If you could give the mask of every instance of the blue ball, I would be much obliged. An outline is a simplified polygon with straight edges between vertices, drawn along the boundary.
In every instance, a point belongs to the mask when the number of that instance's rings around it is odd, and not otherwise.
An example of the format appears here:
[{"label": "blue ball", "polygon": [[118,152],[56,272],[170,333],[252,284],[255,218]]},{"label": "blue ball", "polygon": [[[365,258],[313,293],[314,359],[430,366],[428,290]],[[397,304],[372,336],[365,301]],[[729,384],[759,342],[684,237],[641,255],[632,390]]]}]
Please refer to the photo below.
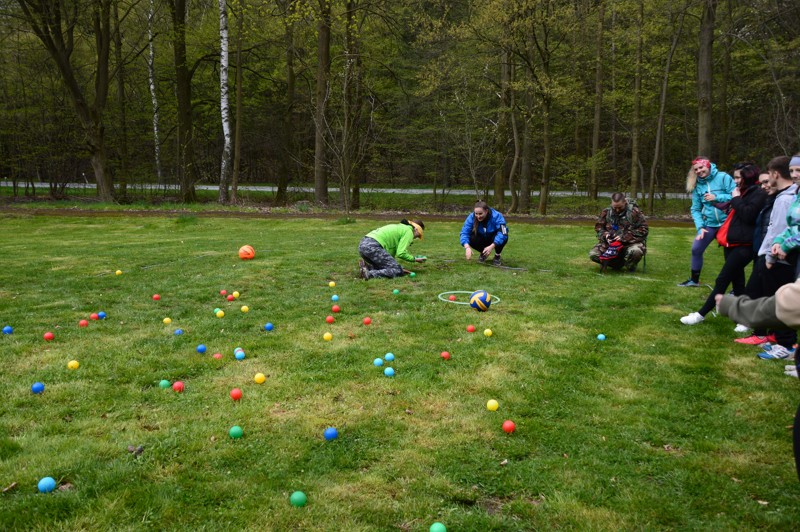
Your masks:
[{"label": "blue ball", "polygon": [[325,440],[329,441],[337,438],[338,436],[338,432],[336,428],[332,427],[327,427],[324,432],[324,436]]},{"label": "blue ball", "polygon": [[598,334],[597,337],[598,340],[603,341],[607,338],[606,337],[605,335],[601,333],[602,334]]},{"label": "blue ball", "polygon": [[389,352],[384,357],[386,361],[393,361],[395,358],[394,354],[390,352]]},{"label": "blue ball", "polygon": [[40,394],[44,392],[45,386],[43,383],[39,382],[35,382],[31,387],[31,391],[35,394]]},{"label": "blue ball", "polygon": [[266,331],[271,331],[274,329],[274,325],[270,322],[269,322],[263,326]]},{"label": "blue ball", "polygon": [[388,377],[393,377],[395,374],[394,368],[388,367],[384,369],[384,375]]},{"label": "blue ball", "polygon": [[481,312],[488,310],[491,304],[491,295],[484,290],[479,290],[472,293],[469,300],[469,303],[472,308]]},{"label": "blue ball", "polygon": [[333,295],[331,298],[332,301],[334,302],[338,302],[339,300],[339,296],[337,295]]},{"label": "blue ball", "polygon": [[198,353],[202,354],[206,352],[207,348],[204,344],[199,344],[196,349]]},{"label": "blue ball", "polygon": [[107,314],[105,312],[101,311],[99,312],[98,313],[98,318],[101,319],[101,320],[106,318],[107,316]]},{"label": "blue ball", "polygon": [[244,350],[240,347],[236,347],[234,350],[234,354],[236,354],[238,352],[244,352]]},{"label": "blue ball", "polygon": [[9,325],[5,326],[4,326],[2,330],[2,333],[6,335],[9,335],[13,333],[13,328]]},{"label": "blue ball", "polygon": [[379,358],[375,358],[377,359],[374,359],[373,364],[377,367],[383,366],[384,362],[383,359]]},{"label": "blue ball", "polygon": [[181,335],[185,332],[181,329],[176,329],[174,332],[175,335]]},{"label": "blue ball", "polygon": [[56,487],[56,481],[51,477],[43,477],[38,483],[38,488],[39,492],[44,493],[49,493],[53,491]]},{"label": "blue ball", "polygon": [[240,360],[240,361],[245,359],[245,355],[244,351],[239,351],[235,353],[235,356],[236,360]]}]

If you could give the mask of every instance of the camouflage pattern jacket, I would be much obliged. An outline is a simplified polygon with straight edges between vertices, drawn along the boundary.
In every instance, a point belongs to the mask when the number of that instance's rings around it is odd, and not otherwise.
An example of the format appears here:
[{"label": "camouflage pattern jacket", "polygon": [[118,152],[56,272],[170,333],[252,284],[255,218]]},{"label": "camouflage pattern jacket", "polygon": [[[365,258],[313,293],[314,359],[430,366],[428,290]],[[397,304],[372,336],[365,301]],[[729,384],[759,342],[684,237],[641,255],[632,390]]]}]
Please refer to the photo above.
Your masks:
[{"label": "camouflage pattern jacket", "polygon": [[[608,242],[621,235],[621,242],[625,246],[637,243],[645,243],[649,230],[645,217],[636,205],[629,202],[622,213],[616,213],[610,206],[602,211],[595,226],[595,230],[601,247],[607,247]],[[646,251],[644,244],[642,251]]]}]

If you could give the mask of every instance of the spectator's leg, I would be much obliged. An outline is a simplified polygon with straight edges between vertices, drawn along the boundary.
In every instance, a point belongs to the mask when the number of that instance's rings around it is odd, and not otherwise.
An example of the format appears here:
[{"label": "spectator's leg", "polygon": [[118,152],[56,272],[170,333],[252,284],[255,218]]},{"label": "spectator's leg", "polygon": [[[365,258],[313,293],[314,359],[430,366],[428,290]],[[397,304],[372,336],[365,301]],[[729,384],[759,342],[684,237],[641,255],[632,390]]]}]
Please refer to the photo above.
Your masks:
[{"label": "spectator's leg", "polygon": [[644,245],[641,243],[636,243],[625,247],[624,262],[625,267],[630,271],[635,271],[636,267],[643,257],[644,255]]},{"label": "spectator's leg", "polygon": [[692,280],[699,283],[699,278],[703,265],[703,256],[706,249],[711,242],[714,241],[718,228],[707,228],[703,238],[699,240],[694,240],[692,246],[691,268]]},{"label": "spectator's leg", "polygon": [[743,276],[744,269],[751,259],[752,255],[752,248],[749,246],[740,246],[742,247],[725,248],[725,256],[726,260],[717,278],[711,293],[704,304],[698,312],[703,316],[707,315],[716,305],[715,296],[718,294],[724,294],[730,284],[739,276]]},{"label": "spectator's leg", "polygon": [[601,264],[599,257],[604,253],[608,246],[602,243],[597,243],[589,252],[589,257],[591,261]]}]

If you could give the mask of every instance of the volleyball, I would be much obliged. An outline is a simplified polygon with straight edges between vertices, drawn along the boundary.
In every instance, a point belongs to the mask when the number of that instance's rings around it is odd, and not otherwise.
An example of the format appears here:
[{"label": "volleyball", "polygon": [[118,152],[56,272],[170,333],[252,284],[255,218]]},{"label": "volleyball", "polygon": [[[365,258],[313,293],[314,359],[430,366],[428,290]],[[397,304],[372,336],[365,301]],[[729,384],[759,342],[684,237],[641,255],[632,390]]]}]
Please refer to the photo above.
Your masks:
[{"label": "volleyball", "polygon": [[488,310],[490,306],[491,302],[491,295],[484,290],[479,290],[472,293],[469,300],[470,306],[475,309],[482,312]]},{"label": "volleyball", "polygon": [[253,247],[249,245],[244,245],[239,250],[239,257],[244,260],[248,260],[253,259],[255,255],[255,251]]}]

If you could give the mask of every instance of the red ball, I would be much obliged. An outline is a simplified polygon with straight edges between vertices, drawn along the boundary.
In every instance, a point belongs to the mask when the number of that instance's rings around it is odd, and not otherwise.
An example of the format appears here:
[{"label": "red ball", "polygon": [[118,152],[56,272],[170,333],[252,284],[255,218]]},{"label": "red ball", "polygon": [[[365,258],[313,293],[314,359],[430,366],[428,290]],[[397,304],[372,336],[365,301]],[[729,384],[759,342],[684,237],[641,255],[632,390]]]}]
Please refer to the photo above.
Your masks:
[{"label": "red ball", "polygon": [[176,381],[172,386],[172,387],[174,391],[179,393],[184,391],[184,383],[181,381]]},{"label": "red ball", "polygon": [[509,434],[514,432],[516,427],[514,422],[510,420],[507,420],[503,422],[502,428],[504,432],[509,433]]},{"label": "red ball", "polygon": [[222,357],[221,353],[216,353],[212,355],[213,358],[218,360],[222,358]]},{"label": "red ball", "polygon": [[230,393],[230,397],[235,401],[239,401],[242,397],[242,393],[241,389],[235,388],[233,389],[232,389]]},{"label": "red ball", "polygon": [[326,317],[325,321],[329,324],[331,324],[335,322],[334,317],[329,315],[329,316]]},{"label": "red ball", "polygon": [[370,325],[372,321],[370,317],[365,317],[363,320],[363,324],[366,325]]},{"label": "red ball", "polygon": [[89,323],[88,321],[84,319],[79,321],[79,327],[87,327]]},{"label": "red ball", "polygon": [[336,313],[340,312],[341,309],[340,308],[338,305],[333,305],[331,311],[332,309],[332,312]]},{"label": "red ball", "polygon": [[475,332],[476,329],[474,325],[468,325],[466,329],[467,332],[471,333]]},{"label": "red ball", "polygon": [[223,290],[225,289],[219,291],[220,295],[224,295],[223,296],[227,294],[227,290]]},{"label": "red ball", "polygon": [[99,320],[99,315],[97,313],[93,313],[90,315],[90,319],[95,320]]},{"label": "red ball", "polygon": [[152,297],[153,300],[156,301],[160,300],[161,298],[162,297],[158,294],[154,294]]},{"label": "red ball", "polygon": [[454,295],[450,295],[449,298],[450,301],[456,301],[456,296]]},{"label": "red ball", "polygon": [[442,351],[440,355],[442,359],[446,360],[450,360],[451,356],[449,352],[445,351]]},{"label": "red ball", "polygon": [[54,338],[54,334],[51,332],[48,332],[44,333],[43,337],[45,341],[52,341]]},{"label": "red ball", "polygon": [[228,300],[226,301],[234,301],[235,297],[232,295],[228,295],[226,299]]}]

